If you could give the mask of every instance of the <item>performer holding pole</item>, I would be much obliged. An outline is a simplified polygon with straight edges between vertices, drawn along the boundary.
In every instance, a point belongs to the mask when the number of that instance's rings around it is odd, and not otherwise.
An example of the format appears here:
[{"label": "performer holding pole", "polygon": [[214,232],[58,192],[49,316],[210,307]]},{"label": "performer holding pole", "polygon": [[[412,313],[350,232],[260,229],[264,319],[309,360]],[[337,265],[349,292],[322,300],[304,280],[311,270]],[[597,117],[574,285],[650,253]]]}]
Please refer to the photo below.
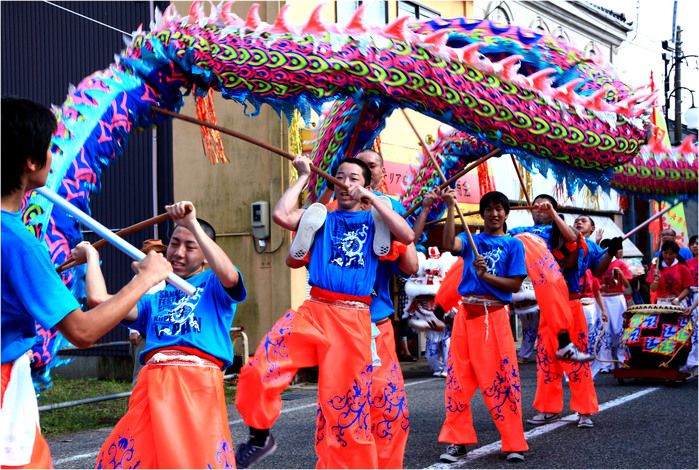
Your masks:
[{"label": "performer holding pole", "polygon": [[[274,451],[276,444],[269,430],[281,412],[281,393],[290,383],[299,367],[319,366],[318,392],[323,422],[316,429],[317,452],[320,466],[330,468],[376,468],[378,464],[375,441],[369,428],[369,420],[351,418],[356,412],[368,417],[372,359],[371,346],[371,319],[369,305],[376,276],[379,254],[376,250],[389,244],[391,232],[398,241],[407,245],[413,241],[414,232],[404,220],[369,189],[371,179],[369,167],[359,159],[344,159],[336,169],[336,176],[351,189],[334,188],[339,210],[329,213],[314,235],[309,264],[311,295],[297,310],[290,310],[272,327],[249,362],[240,371],[236,406],[251,431],[250,440],[236,448],[236,458],[241,468],[250,465]],[[289,230],[298,231],[306,209],[295,209],[299,195],[310,177],[310,159],[298,155],[293,163],[298,172],[298,178],[283,195],[272,214],[275,222]],[[359,200],[369,198],[383,222],[377,223],[371,212],[362,210]],[[314,204],[308,210],[319,207],[322,212],[325,206]]]},{"label": "performer holding pole", "polygon": [[[484,232],[473,237],[480,249],[480,255],[476,256],[473,250],[465,246],[466,235],[454,236],[454,208],[456,200],[452,189],[446,189],[442,196],[447,206],[447,220],[443,236],[443,248],[464,258],[462,280],[458,289],[463,298],[453,325],[445,398],[447,415],[438,440],[449,444],[440,459],[445,462],[454,462],[466,456],[466,446],[477,442],[469,403],[476,389],[480,388],[487,406],[502,437],[501,449],[507,453],[507,461],[524,461],[524,452],[529,449],[523,432],[519,375],[514,340],[509,322],[507,305],[527,274],[524,258],[524,246],[522,241],[506,236],[503,229],[509,213],[509,200],[504,194],[497,192],[486,193],[481,199],[480,208],[484,223]],[[502,406],[502,397],[506,397],[506,405]]]},{"label": "performer holding pole", "polygon": [[22,221],[22,200],[27,192],[44,186],[51,166],[52,158],[49,148],[50,139],[57,126],[55,115],[43,105],[24,99],[2,98],[2,142],[2,284],[1,337],[2,384],[0,414],[2,425],[2,451],[0,462],[1,466],[48,468],[52,466],[49,449],[39,430],[37,405],[30,374],[28,353],[36,339],[36,321],[46,328],[56,327],[71,343],[80,348],[86,348],[122,320],[150,288],[167,278],[172,268],[162,255],[152,253],[133,265],[137,274],[123,289],[102,305],[85,313],[56,273],[45,246],[32,235]]},{"label": "performer holding pole", "polygon": [[[233,363],[233,350],[229,332],[238,304],[246,298],[246,290],[240,273],[225,253],[215,242],[215,230],[206,222],[197,218],[193,205],[188,200],[166,206],[169,215],[177,224],[171,235],[166,255],[174,271],[196,286],[194,295],[189,297],[170,284],[158,292],[143,297],[122,322],[124,326],[146,333],[146,345],[138,360],[145,366],[141,371],[129,403],[129,410],[117,424],[103,445],[97,458],[97,468],[123,468],[126,464],[148,468],[230,468],[235,465],[223,389],[223,371]],[[110,298],[101,273],[97,251],[84,241],[74,251],[76,260],[87,261],[86,292],[90,305],[98,305]],[[121,445],[124,439],[130,442],[127,447]]]}]

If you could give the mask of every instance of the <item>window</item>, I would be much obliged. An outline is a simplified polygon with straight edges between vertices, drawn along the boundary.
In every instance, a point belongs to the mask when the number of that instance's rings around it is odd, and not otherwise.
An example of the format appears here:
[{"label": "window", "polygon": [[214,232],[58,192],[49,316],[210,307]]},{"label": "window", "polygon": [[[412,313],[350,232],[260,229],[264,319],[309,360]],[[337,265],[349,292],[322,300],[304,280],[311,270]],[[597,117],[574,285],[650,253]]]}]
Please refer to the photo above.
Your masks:
[{"label": "window", "polygon": [[511,24],[511,19],[505,9],[499,6],[498,6],[485,17],[495,23],[507,25]]},{"label": "window", "polygon": [[440,17],[441,15],[438,11],[428,8],[418,3],[409,1],[398,1],[398,15],[396,16],[412,15],[419,20],[426,20],[437,17]]},{"label": "window", "polygon": [[365,19],[368,24],[373,25],[385,25],[388,21],[388,10],[387,1],[374,0],[368,1],[339,1],[335,2],[336,10],[337,23],[342,24],[346,24],[360,5],[366,4],[365,13]]}]

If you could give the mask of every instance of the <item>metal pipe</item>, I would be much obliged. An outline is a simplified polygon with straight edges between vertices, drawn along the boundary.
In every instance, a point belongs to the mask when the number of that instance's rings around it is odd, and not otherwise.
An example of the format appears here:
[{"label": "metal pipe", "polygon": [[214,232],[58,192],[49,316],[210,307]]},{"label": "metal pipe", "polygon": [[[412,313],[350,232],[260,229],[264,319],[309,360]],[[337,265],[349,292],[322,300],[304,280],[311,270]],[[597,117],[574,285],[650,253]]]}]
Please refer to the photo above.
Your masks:
[{"label": "metal pipe", "polygon": [[[679,145],[682,140],[682,95],[681,90],[675,93],[675,99],[674,112],[675,116],[674,121],[674,145]],[[675,54],[675,62],[676,66],[675,75],[675,89],[681,88],[681,72],[682,50],[681,31],[683,30],[677,25],[676,35]]]},{"label": "metal pipe", "polygon": [[48,405],[41,406],[37,409],[40,411],[47,411],[52,410],[85,404],[114,399],[128,397],[133,393],[130,391],[128,392],[124,392],[117,394],[109,395],[66,402]]},{"label": "metal pipe", "polygon": [[96,343],[91,345],[85,348],[80,348],[73,346],[67,346],[62,348],[58,351],[59,355],[61,351],[83,350],[94,349],[102,347],[120,346],[124,345],[128,345],[131,343],[128,341],[114,341],[116,342]]}]

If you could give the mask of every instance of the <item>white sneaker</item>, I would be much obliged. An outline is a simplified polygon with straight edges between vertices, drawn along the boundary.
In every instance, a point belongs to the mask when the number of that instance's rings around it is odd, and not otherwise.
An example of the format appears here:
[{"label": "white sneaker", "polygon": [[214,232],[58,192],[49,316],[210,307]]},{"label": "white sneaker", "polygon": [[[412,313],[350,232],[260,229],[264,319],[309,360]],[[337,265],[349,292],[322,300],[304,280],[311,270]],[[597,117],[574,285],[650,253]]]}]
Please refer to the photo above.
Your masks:
[{"label": "white sneaker", "polygon": [[440,461],[446,463],[452,463],[457,461],[464,457],[467,453],[466,444],[447,444],[446,452],[440,455]]},{"label": "white sneaker", "polygon": [[546,424],[551,422],[555,422],[560,420],[560,415],[557,413],[545,414],[547,413],[539,413],[532,418],[526,421],[530,424],[537,425],[541,425]]},{"label": "white sneaker", "polygon": [[[373,243],[373,250],[376,255],[381,256],[385,256],[390,252],[391,246],[391,234],[390,230],[382,217],[374,207],[372,207],[371,211],[373,219],[374,219],[375,231]],[[389,207],[392,207],[389,198],[386,196],[378,196],[378,199],[383,203]]]},{"label": "white sneaker", "polygon": [[558,360],[582,363],[591,361],[594,357],[591,355],[584,353],[579,349],[571,342],[566,346],[558,350],[555,355]]},{"label": "white sneaker", "polygon": [[590,415],[580,414],[579,413],[578,427],[581,428],[592,428],[594,425],[590,417]]},{"label": "white sneaker", "polygon": [[300,220],[299,226],[291,244],[289,252],[290,256],[295,259],[301,260],[307,255],[311,248],[314,241],[315,234],[319,228],[323,226],[327,216],[327,210],[325,206],[319,203],[314,203],[305,211]]},{"label": "white sneaker", "polygon": [[522,462],[525,460],[523,452],[511,452],[506,456],[506,460],[511,463]]}]

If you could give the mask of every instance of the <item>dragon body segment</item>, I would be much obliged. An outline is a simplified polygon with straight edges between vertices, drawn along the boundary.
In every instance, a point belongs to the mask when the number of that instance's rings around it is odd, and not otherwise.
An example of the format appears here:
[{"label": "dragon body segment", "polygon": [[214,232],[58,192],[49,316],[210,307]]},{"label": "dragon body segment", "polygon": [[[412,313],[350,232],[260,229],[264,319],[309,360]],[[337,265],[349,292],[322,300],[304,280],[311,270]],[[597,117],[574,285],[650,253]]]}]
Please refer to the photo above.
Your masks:
[{"label": "dragon body segment", "polygon": [[[244,20],[230,12],[230,2],[205,14],[197,0],[184,18],[171,7],[157,16],[149,31],[136,30],[127,47],[111,66],[84,79],[76,88],[70,90],[66,102],[56,111],[59,127],[52,140],[53,163],[47,186],[89,213],[89,197],[99,189],[100,173],[116,161],[132,132],[159,124],[165,117],[152,111],[153,105],[178,112],[187,93],[203,96],[212,88],[228,98],[253,107],[248,114],[254,116],[265,102],[289,117],[296,107],[308,123],[310,108],[319,111],[323,104],[335,100],[354,100],[336,113],[335,124],[351,121],[343,128],[323,136],[317,149],[330,149],[335,155],[346,154],[347,146],[340,137],[348,135],[361,103],[370,100],[370,111],[352,153],[374,139],[382,127],[384,118],[396,107],[409,108],[436,119],[467,135],[465,145],[479,155],[488,146],[501,148],[540,168],[549,168],[572,184],[600,185],[610,175],[611,169],[632,160],[646,141],[649,125],[646,118],[654,96],[647,92],[630,90],[609,70],[548,35],[480,20],[459,19],[412,22],[405,17],[381,28],[365,25],[361,6],[346,26],[325,23],[316,7],[306,25],[292,26],[284,15],[290,4],[285,4],[273,25],[261,22],[255,5]],[[80,238],[79,224],[67,215],[52,212],[52,204],[34,193],[25,200],[23,212],[27,226],[50,247],[53,262],[60,265]],[[418,173],[411,191],[418,191],[423,181],[435,176]],[[447,159],[457,167],[473,157]],[[76,281],[70,271],[63,276],[69,287]]]}]

